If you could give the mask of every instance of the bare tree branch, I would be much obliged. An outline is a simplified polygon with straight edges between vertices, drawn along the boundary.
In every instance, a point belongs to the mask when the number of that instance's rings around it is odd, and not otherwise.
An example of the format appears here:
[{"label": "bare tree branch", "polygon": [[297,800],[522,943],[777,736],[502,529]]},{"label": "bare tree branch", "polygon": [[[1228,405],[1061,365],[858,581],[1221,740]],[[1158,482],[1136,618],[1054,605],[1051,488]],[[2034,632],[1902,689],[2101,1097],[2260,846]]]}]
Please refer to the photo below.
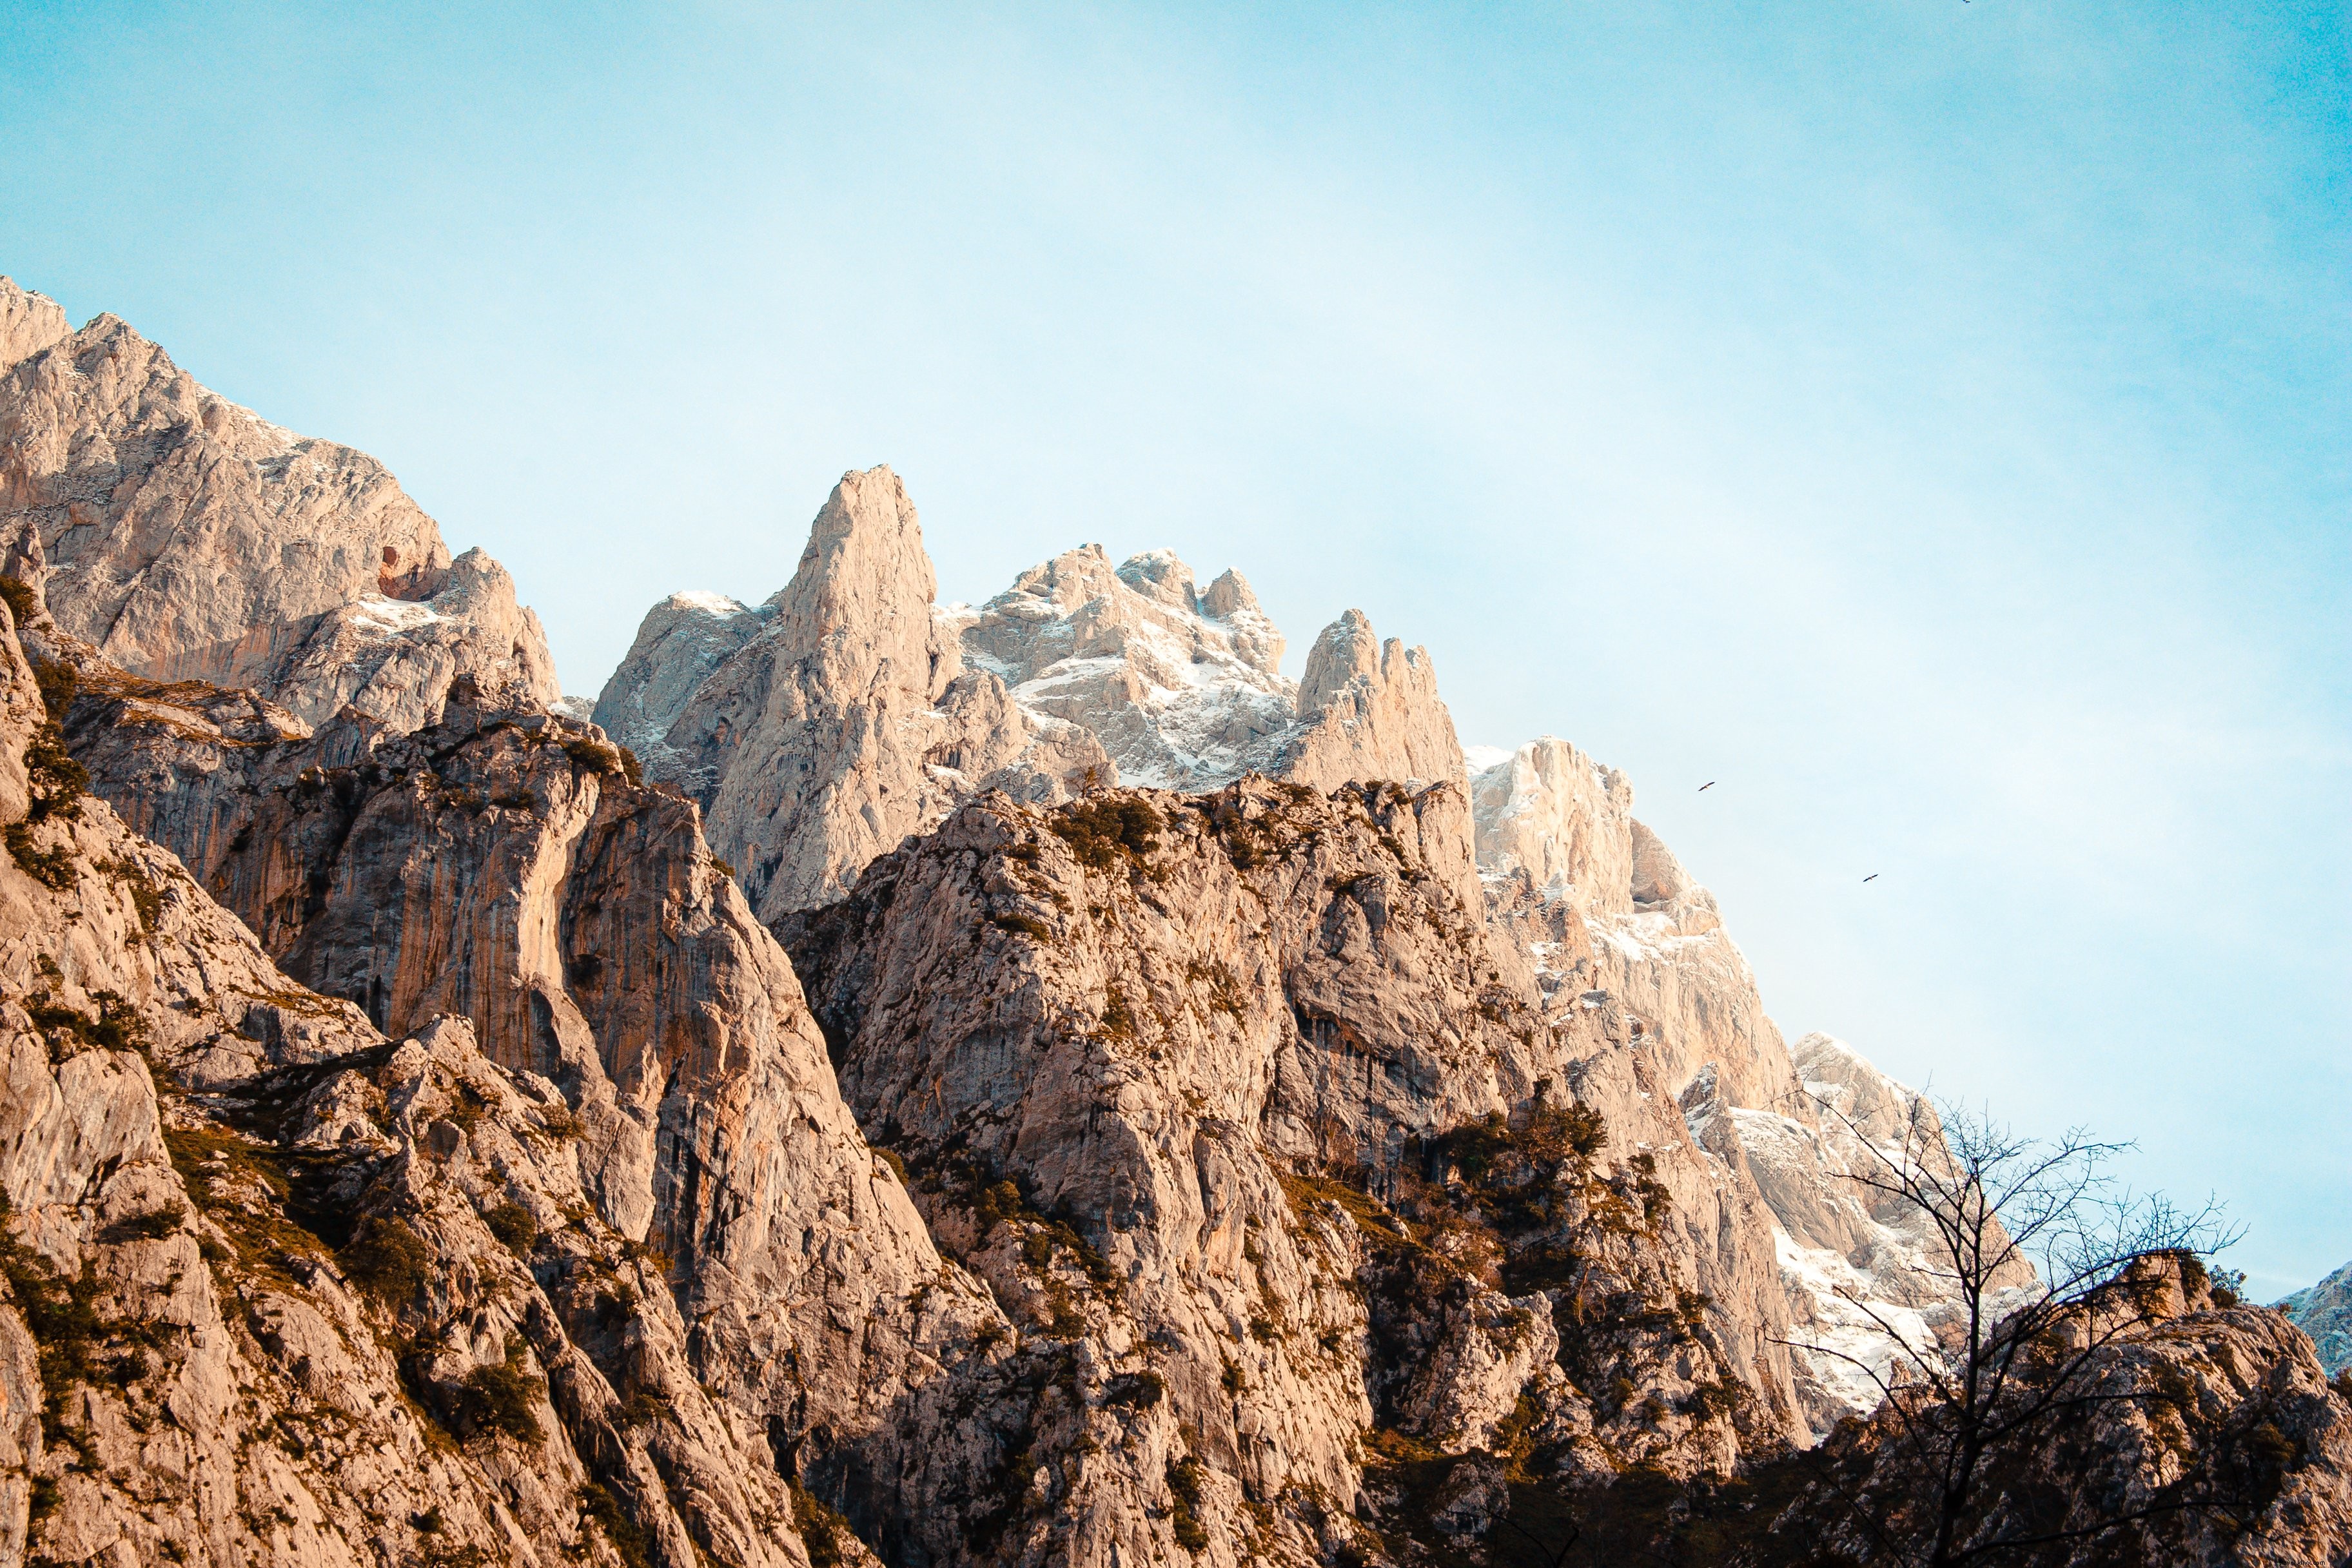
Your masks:
[{"label": "bare tree branch", "polygon": [[2112,1348],[2155,1322],[2177,1259],[2211,1254],[2239,1239],[2216,1202],[2186,1211],[2159,1194],[2137,1193],[2116,1177],[2112,1165],[2131,1145],[2095,1140],[2077,1127],[2047,1142],[2018,1135],[1984,1112],[1915,1096],[1895,1135],[1881,1142],[1831,1100],[1814,1097],[1820,1112],[1841,1122],[1867,1158],[1850,1177],[1874,1207],[1894,1205],[1923,1220],[1931,1255],[1920,1272],[1947,1289],[1958,1320],[1925,1344],[1858,1290],[1836,1293],[1888,1348],[1884,1364],[1828,1343],[1776,1341],[1858,1368],[1881,1394],[1870,1487],[1850,1487],[1826,1464],[1822,1477],[1892,1560],[1944,1568],[2037,1545],[2092,1539],[2162,1514],[2218,1505],[2181,1484],[2167,1499],[2025,1535],[2000,1526],[2000,1490],[1987,1479],[2051,1453],[2068,1425],[2094,1409],[2151,1396],[2096,1385]]}]

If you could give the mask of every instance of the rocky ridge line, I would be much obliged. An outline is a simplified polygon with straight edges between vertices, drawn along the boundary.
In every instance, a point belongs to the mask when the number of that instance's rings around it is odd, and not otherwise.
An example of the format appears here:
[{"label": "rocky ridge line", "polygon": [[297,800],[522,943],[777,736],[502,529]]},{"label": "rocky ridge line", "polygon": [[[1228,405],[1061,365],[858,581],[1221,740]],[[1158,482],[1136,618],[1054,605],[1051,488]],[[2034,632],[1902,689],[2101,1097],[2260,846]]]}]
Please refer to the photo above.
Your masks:
[{"label": "rocky ridge line", "polygon": [[[163,1120],[211,1139],[173,1167],[224,1294],[268,1310],[217,1316],[247,1392],[236,1420],[175,1451],[248,1494],[190,1526],[150,1456],[104,1435],[155,1419],[138,1390],[177,1353],[123,1356],[154,1331],[129,1297],[95,1294],[100,1331],[69,1363],[39,1343],[8,1394],[74,1411],[34,1453],[23,1514],[45,1554],[123,1553],[184,1536],[205,1561],[814,1563],[1425,1562],[1507,1559],[1512,1529],[1634,1510],[1667,1477],[1678,1507],[1629,1551],[1652,1551],[1718,1504],[1740,1510],[1742,1540],[1832,1541],[1835,1523],[1806,1502],[1750,1506],[1850,1399],[1787,1343],[1826,1329],[1811,1274],[1933,1319],[1900,1216],[1870,1212],[1844,1177],[1914,1101],[1826,1036],[1783,1047],[1709,898],[1631,815],[1631,793],[1559,742],[1493,786],[1467,778],[1427,659],[1343,616],[1286,689],[1276,635],[1233,573],[1201,592],[1174,557],[1063,556],[981,612],[939,609],[912,506],[887,469],[837,487],[792,584],[761,608],[673,597],[610,698],[615,725],[662,726],[645,771],[603,731],[497,674],[427,676],[431,710],[297,712],[263,691],[127,670],[44,610],[41,530],[0,541],[37,670],[0,681],[0,819],[24,801],[0,889],[109,883],[110,902],[26,906],[0,968],[63,996],[24,1010],[51,1063],[142,1064]],[[2236,1550],[2300,1564],[2341,1538],[2342,1410],[2274,1316],[2230,1317],[2184,1288],[2178,1323],[2118,1356],[2259,1494]],[[150,1237],[83,1195],[135,1167],[73,1142],[119,1080],[78,1068],[5,1173],[51,1216],[9,1234],[88,1236],[101,1281]],[[1279,699],[1278,723],[1229,742],[1286,776],[1159,792],[1112,786],[1126,758],[1209,757],[1202,721]],[[136,952],[127,922],[193,912],[215,937],[156,1006],[106,954]],[[2140,1486],[2175,1440],[2153,1415],[2065,1458],[2102,1485]],[[334,1374],[394,1426],[348,1426],[315,1404],[321,1342],[301,1312],[374,1337]],[[79,1299],[57,1249],[9,1274],[14,1324],[48,1332]],[[56,800],[76,769],[187,870],[89,799],[69,843]],[[1876,1475],[1885,1451],[1849,1422],[1825,1453]],[[32,343],[53,324],[29,304],[0,326]],[[1003,605],[992,653],[965,636]]]},{"label": "rocky ridge line", "polygon": [[400,729],[430,721],[451,681],[461,675],[514,700],[545,708],[562,699],[542,630],[503,568],[477,549],[453,560],[434,523],[374,459],[346,447],[294,435],[211,393],[121,320],[104,314],[69,333],[56,304],[0,277],[0,538],[17,542],[17,576],[41,587],[60,627],[131,673],[161,680],[196,679],[257,689],[314,723],[349,703]]}]

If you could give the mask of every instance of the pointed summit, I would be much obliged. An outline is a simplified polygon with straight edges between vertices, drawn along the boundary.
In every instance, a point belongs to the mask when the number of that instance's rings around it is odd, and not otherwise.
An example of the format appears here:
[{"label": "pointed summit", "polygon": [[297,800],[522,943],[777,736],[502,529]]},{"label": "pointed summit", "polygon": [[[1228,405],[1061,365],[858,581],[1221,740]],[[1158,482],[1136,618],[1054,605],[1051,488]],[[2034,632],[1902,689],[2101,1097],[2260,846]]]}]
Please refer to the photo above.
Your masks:
[{"label": "pointed summit", "polygon": [[740,638],[694,688],[647,758],[656,776],[678,783],[705,804],[711,842],[740,868],[747,893],[764,920],[842,897],[870,861],[936,822],[957,794],[986,783],[1027,798],[1063,798],[1083,776],[1115,776],[1100,747],[1065,726],[1033,719],[1010,701],[993,673],[965,674],[952,629],[934,613],[935,579],[914,505],[888,467],[845,473],[817,515],[793,580],[757,611],[738,615],[689,605],[665,637],[650,616],[638,641],[666,643],[698,616],[702,635],[617,672],[598,704],[599,714],[657,716],[660,701],[648,695],[719,642]]},{"label": "pointed summit", "polygon": [[1382,645],[1361,610],[1350,609],[1320,634],[1308,657],[1297,703],[1302,731],[1286,745],[1281,770],[1288,776],[1324,791],[1353,780],[1447,782],[1467,788],[1462,750],[1448,710],[1438,694],[1433,667],[1426,650],[1392,638]]}]

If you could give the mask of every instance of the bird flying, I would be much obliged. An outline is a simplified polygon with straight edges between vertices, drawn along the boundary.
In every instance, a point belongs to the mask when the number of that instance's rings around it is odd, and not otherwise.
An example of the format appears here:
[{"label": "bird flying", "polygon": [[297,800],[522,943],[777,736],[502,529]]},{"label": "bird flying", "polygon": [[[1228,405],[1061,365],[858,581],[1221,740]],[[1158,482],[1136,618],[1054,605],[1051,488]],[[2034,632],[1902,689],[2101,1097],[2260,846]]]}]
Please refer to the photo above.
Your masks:
[{"label": "bird flying", "polygon": [[1881,874],[1874,873],[1862,879],[1865,883],[1875,879]]},{"label": "bird flying", "polygon": [[1713,786],[1716,781],[1708,781],[1708,783],[1700,786],[1698,793],[1704,793],[1705,790]]}]

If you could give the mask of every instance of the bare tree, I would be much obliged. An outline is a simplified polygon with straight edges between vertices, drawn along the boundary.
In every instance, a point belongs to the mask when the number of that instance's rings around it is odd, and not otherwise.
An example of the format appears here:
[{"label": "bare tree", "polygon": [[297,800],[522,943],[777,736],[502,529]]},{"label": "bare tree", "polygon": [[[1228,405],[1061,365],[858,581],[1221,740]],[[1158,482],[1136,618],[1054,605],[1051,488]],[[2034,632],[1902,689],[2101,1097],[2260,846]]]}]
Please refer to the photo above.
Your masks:
[{"label": "bare tree", "polygon": [[1787,1342],[1860,1367],[1885,1397],[1868,1429],[1873,1446],[1863,1471],[1825,1464],[1822,1474],[1873,1542],[1874,1560],[1948,1568],[2093,1539],[2158,1514],[2210,1505],[2210,1490],[2179,1482],[2145,1502],[2092,1517],[2034,1521],[2002,1504],[1998,1477],[2021,1473],[2102,1405],[2148,1397],[2099,1375],[2111,1345],[2148,1327],[2164,1310],[2180,1276],[2238,1238],[2214,1203],[2186,1212],[2159,1195],[2133,1193],[2111,1169],[2127,1145],[2095,1142],[2077,1129],[2051,1142],[2021,1137],[1983,1114],[1912,1096],[1908,1117],[1892,1144],[1874,1141],[1834,1103],[1819,1101],[1870,1153],[1853,1178],[1877,1203],[1925,1219],[1928,1274],[1948,1287],[1955,1313],[1932,1337],[1907,1331],[1877,1304],[1848,1290],[1839,1293],[1885,1338],[1884,1362],[1818,1343]]}]

